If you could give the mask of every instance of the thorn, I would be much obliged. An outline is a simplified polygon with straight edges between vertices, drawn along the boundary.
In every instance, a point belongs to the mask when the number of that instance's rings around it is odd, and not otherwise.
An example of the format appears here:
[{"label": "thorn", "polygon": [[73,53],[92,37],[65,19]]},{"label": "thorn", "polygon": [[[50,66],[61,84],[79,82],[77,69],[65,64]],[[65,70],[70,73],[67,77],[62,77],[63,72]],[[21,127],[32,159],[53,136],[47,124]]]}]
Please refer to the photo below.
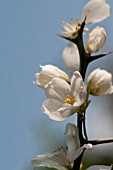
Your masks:
[{"label": "thorn", "polygon": [[103,53],[103,55],[107,55],[113,53],[113,51],[109,51],[111,52],[107,52]]},{"label": "thorn", "polygon": [[85,24],[87,17],[87,13],[82,23],[84,23]]},{"label": "thorn", "polygon": [[55,34],[58,36],[62,38],[64,38],[66,37],[60,34]]},{"label": "thorn", "polygon": [[87,17],[87,14],[84,19],[81,24],[81,25],[85,26],[86,21]]},{"label": "thorn", "polygon": [[70,37],[66,37],[65,35],[57,34],[56,35],[58,36],[69,41],[72,41]]},{"label": "thorn", "polygon": [[94,56],[92,56],[88,58],[89,60],[89,62],[91,62],[95,60],[105,56],[109,54],[113,53],[113,51],[109,51],[111,52],[105,52],[105,53]]}]

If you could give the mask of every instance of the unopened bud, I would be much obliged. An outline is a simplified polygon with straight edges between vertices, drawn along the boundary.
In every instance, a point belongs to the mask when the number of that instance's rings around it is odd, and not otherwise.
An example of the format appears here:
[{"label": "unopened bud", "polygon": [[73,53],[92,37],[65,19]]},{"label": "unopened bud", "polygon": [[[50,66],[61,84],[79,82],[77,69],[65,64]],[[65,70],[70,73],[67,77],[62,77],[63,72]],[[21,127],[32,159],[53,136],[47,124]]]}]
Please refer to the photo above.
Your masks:
[{"label": "unopened bud", "polygon": [[106,33],[104,29],[105,28],[99,27],[97,26],[96,28],[92,30],[88,37],[86,44],[86,50],[90,53],[96,52],[100,49],[101,49],[104,44],[106,40]]},{"label": "unopened bud", "polygon": [[113,93],[112,77],[112,74],[106,71],[107,70],[102,70],[98,68],[98,69],[95,70],[91,73],[90,74],[88,77],[88,83],[87,87],[91,94],[96,96],[103,95],[107,95]]}]

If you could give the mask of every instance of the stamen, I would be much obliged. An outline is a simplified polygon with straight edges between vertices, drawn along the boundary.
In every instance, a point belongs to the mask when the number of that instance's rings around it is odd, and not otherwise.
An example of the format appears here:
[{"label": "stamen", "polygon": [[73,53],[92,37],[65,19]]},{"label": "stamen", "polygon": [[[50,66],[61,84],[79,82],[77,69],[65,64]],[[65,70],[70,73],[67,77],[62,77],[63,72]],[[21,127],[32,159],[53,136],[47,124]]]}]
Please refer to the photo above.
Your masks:
[{"label": "stamen", "polygon": [[62,146],[60,147],[56,150],[53,152],[59,152],[57,151],[64,152],[64,147]]},{"label": "stamen", "polygon": [[75,101],[75,97],[73,96],[68,96],[64,101],[64,103],[67,103],[73,105],[73,104]]}]

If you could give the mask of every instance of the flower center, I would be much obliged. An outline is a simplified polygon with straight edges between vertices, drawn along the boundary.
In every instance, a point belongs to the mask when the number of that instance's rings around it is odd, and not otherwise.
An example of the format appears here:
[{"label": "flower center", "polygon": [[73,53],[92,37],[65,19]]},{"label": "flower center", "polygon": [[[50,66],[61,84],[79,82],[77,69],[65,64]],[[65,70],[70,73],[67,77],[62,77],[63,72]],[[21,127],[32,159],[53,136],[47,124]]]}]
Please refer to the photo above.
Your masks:
[{"label": "flower center", "polygon": [[73,104],[75,101],[75,97],[73,96],[68,96],[64,101],[64,103],[67,103],[73,105]]}]

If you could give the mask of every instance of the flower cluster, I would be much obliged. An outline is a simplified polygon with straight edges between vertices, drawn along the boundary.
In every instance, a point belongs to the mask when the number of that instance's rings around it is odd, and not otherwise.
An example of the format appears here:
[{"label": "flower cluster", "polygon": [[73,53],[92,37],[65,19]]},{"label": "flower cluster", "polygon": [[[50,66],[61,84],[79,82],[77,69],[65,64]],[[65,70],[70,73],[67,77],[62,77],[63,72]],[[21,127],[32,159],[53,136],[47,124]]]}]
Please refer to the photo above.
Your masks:
[{"label": "flower cluster", "polygon": [[[99,54],[101,55],[92,56],[91,57],[92,53],[99,51],[103,46],[106,40],[106,33],[104,28],[97,26],[90,32],[85,45],[84,46],[83,40],[83,36],[89,29],[84,27],[87,25],[99,22],[104,20],[110,16],[110,7],[105,0],[90,0],[83,9],[82,13],[81,22],[77,19],[73,19],[73,23],[71,24],[63,21],[62,26],[65,31],[60,37],[64,38],[70,41],[68,45],[64,49],[62,55],[63,60],[65,67],[69,70],[71,74],[71,78],[63,71],[57,67],[49,64],[44,66],[40,66],[41,70],[39,73],[36,73],[36,79],[33,83],[37,86],[41,87],[45,92],[47,98],[42,104],[42,112],[46,114],[49,118],[55,121],[62,121],[75,114],[76,113],[78,117],[77,118],[78,125],[77,126],[71,123],[67,123],[65,130],[65,134],[67,146],[66,152],[63,147],[52,153],[46,153],[38,156],[32,160],[33,167],[45,167],[54,168],[60,170],[74,169],[79,170],[82,157],[85,149],[92,149],[92,144],[99,144],[99,141],[94,142],[92,141],[89,142],[86,131],[85,126],[85,116],[86,110],[89,105],[90,101],[89,99],[90,95],[99,96],[108,95],[113,93],[112,75],[108,71],[98,68],[91,72],[87,78],[87,83],[84,82],[85,75],[88,65],[93,61],[110,53]],[[75,162],[79,164],[78,169],[75,168]],[[97,165],[97,169],[102,169],[98,167]],[[111,170],[111,167],[107,169]],[[80,161],[77,159],[80,158]],[[90,168],[93,169],[93,167]]]}]

